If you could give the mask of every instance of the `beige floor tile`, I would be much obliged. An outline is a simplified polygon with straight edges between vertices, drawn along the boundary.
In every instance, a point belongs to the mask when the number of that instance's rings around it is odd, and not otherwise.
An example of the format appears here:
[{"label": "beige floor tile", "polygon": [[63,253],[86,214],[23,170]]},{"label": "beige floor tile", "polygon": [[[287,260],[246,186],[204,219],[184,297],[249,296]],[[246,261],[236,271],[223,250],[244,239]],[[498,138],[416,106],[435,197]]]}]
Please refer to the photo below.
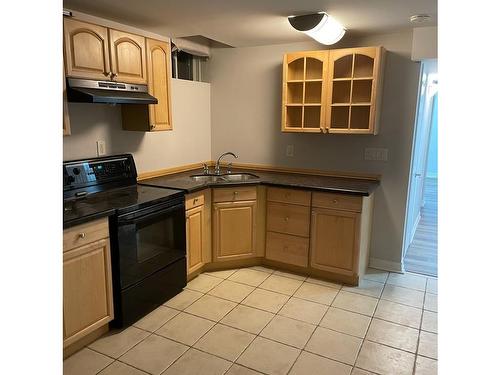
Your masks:
[{"label": "beige floor tile", "polygon": [[377,306],[374,316],[378,318],[414,328],[420,328],[420,324],[422,315],[422,310],[418,308],[413,307],[385,300],[380,300]]},{"label": "beige floor tile", "polygon": [[266,279],[270,276],[270,273],[254,270],[255,269],[243,268],[245,269],[240,269],[229,277],[228,280],[245,284],[257,287],[259,285]]},{"label": "beige floor tile", "polygon": [[194,347],[206,352],[210,353],[228,360],[233,361],[242,353],[255,337],[255,335],[227,326],[219,324],[215,326],[204,336],[196,343]]},{"label": "beige floor tile", "polygon": [[203,296],[203,293],[197,291],[193,291],[188,289],[184,289],[183,291],[164,303],[164,306],[170,307],[179,310],[183,310],[197,300]]},{"label": "beige floor tile", "polygon": [[383,288],[385,284],[365,279],[361,279],[358,286],[354,287],[343,285],[342,290],[349,292],[360,294],[377,298],[379,298],[382,293]]},{"label": "beige floor tile", "polygon": [[427,310],[437,312],[438,310],[438,296],[434,294],[428,293],[427,292],[425,296],[424,309]]},{"label": "beige floor tile", "polygon": [[438,333],[438,314],[434,312],[430,311],[424,311],[423,314],[422,322],[422,326],[421,328],[422,330],[434,333]]},{"label": "beige floor tile", "polygon": [[191,347],[184,355],[165,371],[162,375],[223,375],[232,363],[207,353],[202,352]]},{"label": "beige floor tile", "polygon": [[365,340],[363,344],[356,363],[356,366],[366,370],[385,375],[412,375],[415,355],[410,353],[392,348]]},{"label": "beige floor tile", "polygon": [[327,305],[331,304],[338,293],[338,289],[333,288],[311,283],[305,282],[299,288],[294,294],[294,298],[295,297]]},{"label": "beige floor tile", "polygon": [[279,293],[265,290],[259,288],[255,290],[241,302],[242,304],[275,313],[280,310],[290,297]]},{"label": "beige floor tile", "polygon": [[367,340],[373,341],[399,349],[408,351],[415,353],[417,349],[419,331],[416,329],[381,320],[374,318],[372,321],[366,336]]},{"label": "beige floor tile", "polygon": [[114,358],[118,358],[131,348],[151,334],[133,326],[121,331],[112,331],[90,344],[89,348]]},{"label": "beige floor tile", "polygon": [[209,292],[208,294],[214,296],[233,301],[239,303],[251,293],[255,288],[251,286],[227,280],[225,280]]},{"label": "beige floor tile", "polygon": [[351,371],[351,375],[376,375],[376,374],[358,368],[354,368],[352,372]]},{"label": "beige floor tile", "polygon": [[359,294],[342,291],[341,290],[331,305],[335,307],[359,313],[366,315],[372,316],[375,310],[377,303],[377,299],[372,297],[360,295]]},{"label": "beige floor tile", "polygon": [[234,302],[208,295],[206,295],[201,298],[185,309],[185,313],[186,312],[208,319],[215,321],[219,321],[221,319],[238,304]]},{"label": "beige floor tile", "polygon": [[438,294],[438,279],[432,278],[428,277],[430,278],[427,278],[426,292],[436,294]]},{"label": "beige floor tile", "polygon": [[372,268],[368,268],[365,273],[366,274],[362,277],[365,279],[378,282],[385,283],[387,280],[389,273],[389,272],[376,269]]},{"label": "beige floor tile", "polygon": [[367,316],[344,310],[330,307],[320,323],[320,326],[344,333],[362,338],[364,338],[370,324],[371,318]]},{"label": "beige floor tile", "polygon": [[314,331],[315,325],[276,315],[272,320],[264,329],[260,334],[260,336],[264,337],[301,349],[303,348]]},{"label": "beige floor tile", "polygon": [[189,349],[189,347],[157,335],[153,334],[144,340],[121,357],[120,360],[121,361],[152,374],[156,375],[160,374],[185,352]]},{"label": "beige floor tile", "polygon": [[236,362],[250,368],[272,375],[285,375],[289,370],[300,353],[301,350],[260,337],[257,337],[239,358]]},{"label": "beige floor tile", "polygon": [[415,375],[437,375],[438,373],[438,364],[437,360],[430,359],[425,357],[417,356],[416,363],[415,371]]},{"label": "beige floor tile", "polygon": [[421,331],[420,336],[417,353],[426,357],[429,357],[434,359],[438,359],[438,336],[437,334]]},{"label": "beige floor tile", "polygon": [[340,289],[342,286],[342,284],[331,281],[324,280],[312,277],[308,277],[306,280],[307,283],[311,283],[313,284],[325,286],[336,289]]},{"label": "beige floor tile", "polygon": [[257,334],[265,327],[274,316],[275,315],[268,312],[253,308],[241,305],[238,305],[227,315],[221,320],[221,323],[252,333]]},{"label": "beige floor tile", "polygon": [[264,272],[271,274],[275,272],[276,270],[270,267],[257,265],[258,266],[252,266],[248,268],[259,271]]},{"label": "beige floor tile", "polygon": [[318,327],[307,344],[305,350],[327,357],[334,360],[340,361],[347,364],[354,365],[358,352],[363,340],[355,337],[320,327]]},{"label": "beige floor tile", "polygon": [[274,273],[274,275],[283,276],[281,277],[286,277],[301,281],[305,281],[307,278],[307,276],[286,272],[278,270],[277,269]]},{"label": "beige floor tile", "polygon": [[156,309],[135,323],[133,325],[137,327],[146,331],[153,332],[157,330],[169,320],[179,313],[179,311],[165,306],[161,306]]},{"label": "beige floor tile", "polygon": [[280,276],[273,274],[264,281],[259,287],[259,288],[273,291],[288,295],[293,295],[303,282],[298,280],[287,277]]},{"label": "beige floor tile", "polygon": [[419,308],[422,308],[423,304],[424,296],[424,292],[416,290],[401,287],[393,285],[386,284],[386,285],[382,294],[381,299],[390,300],[390,301]]},{"label": "beige floor tile", "polygon": [[130,366],[124,363],[117,361],[116,361],[102,371],[98,374],[101,375],[148,375],[147,373]]},{"label": "beige floor tile", "polygon": [[201,274],[189,282],[187,284],[186,288],[189,289],[204,293],[206,293],[217,285],[222,282],[222,279],[204,274]]},{"label": "beige floor tile", "polygon": [[209,320],[188,314],[184,313],[180,313],[155,332],[157,334],[191,346],[202,336],[209,330],[210,330],[215,323]]},{"label": "beige floor tile", "polygon": [[74,354],[68,358],[63,362],[63,371],[64,375],[94,375],[114,361],[110,358],[94,351],[86,348],[85,348]]},{"label": "beige floor tile", "polygon": [[395,273],[390,273],[386,283],[389,284],[407,288],[421,291],[425,291],[426,287],[426,281],[427,281],[426,277],[412,274],[408,273],[403,274]]},{"label": "beige floor tile", "polygon": [[277,314],[309,323],[317,325],[321,320],[328,309],[328,306],[292,297],[290,299]]},{"label": "beige floor tile", "polygon": [[261,373],[234,363],[225,375],[257,375],[261,374]]},{"label": "beige floor tile", "polygon": [[231,275],[237,271],[237,269],[231,269],[229,270],[222,270],[218,271],[204,272],[203,274],[210,276],[226,279],[231,276]]},{"label": "beige floor tile", "polygon": [[291,375],[350,375],[352,367],[317,355],[303,351],[297,360],[289,373]]}]

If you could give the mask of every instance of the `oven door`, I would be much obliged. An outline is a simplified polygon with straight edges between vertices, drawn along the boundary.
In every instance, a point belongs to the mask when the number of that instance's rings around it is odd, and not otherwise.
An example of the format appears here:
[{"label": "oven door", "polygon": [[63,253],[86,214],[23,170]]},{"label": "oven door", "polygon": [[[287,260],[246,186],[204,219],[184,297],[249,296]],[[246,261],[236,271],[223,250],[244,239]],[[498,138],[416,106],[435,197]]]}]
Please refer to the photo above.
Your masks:
[{"label": "oven door", "polygon": [[149,276],[186,256],[185,231],[185,211],[184,200],[159,205],[131,213],[118,216],[117,221],[117,240],[120,269],[120,287],[124,289],[138,283]]}]

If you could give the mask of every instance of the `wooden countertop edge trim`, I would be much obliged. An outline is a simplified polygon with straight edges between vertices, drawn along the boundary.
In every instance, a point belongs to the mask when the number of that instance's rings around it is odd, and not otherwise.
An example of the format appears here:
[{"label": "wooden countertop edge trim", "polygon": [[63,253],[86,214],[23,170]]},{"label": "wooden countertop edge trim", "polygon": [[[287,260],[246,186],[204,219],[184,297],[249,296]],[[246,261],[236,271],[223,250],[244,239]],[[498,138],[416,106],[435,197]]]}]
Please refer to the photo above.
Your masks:
[{"label": "wooden countertop edge trim", "polygon": [[[371,174],[351,172],[329,171],[314,169],[295,168],[266,165],[239,163],[232,163],[233,168],[236,168],[286,173],[301,174],[343,178],[353,178],[379,182],[382,176],[378,174]],[[186,165],[139,173],[137,179],[138,181],[150,178],[159,177],[197,169],[201,171],[203,162],[190,164]],[[215,161],[206,161],[205,163],[211,167],[215,165]],[[227,166],[227,162],[220,165]]]}]

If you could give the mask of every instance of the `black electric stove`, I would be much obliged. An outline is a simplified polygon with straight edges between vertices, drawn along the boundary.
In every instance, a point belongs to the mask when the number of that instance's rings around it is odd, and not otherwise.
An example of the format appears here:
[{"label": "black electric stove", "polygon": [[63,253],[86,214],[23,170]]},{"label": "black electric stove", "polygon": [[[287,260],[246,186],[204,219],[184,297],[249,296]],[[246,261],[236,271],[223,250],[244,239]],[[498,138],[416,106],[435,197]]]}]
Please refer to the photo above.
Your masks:
[{"label": "black electric stove", "polygon": [[136,182],[137,174],[132,154],[126,154],[106,157],[63,162],[64,190],[64,226],[68,227],[103,216],[109,216],[110,230],[115,320],[111,323],[115,327],[122,327],[130,325],[181,291],[186,284],[186,250],[184,193],[179,190],[159,188],[138,185]]}]

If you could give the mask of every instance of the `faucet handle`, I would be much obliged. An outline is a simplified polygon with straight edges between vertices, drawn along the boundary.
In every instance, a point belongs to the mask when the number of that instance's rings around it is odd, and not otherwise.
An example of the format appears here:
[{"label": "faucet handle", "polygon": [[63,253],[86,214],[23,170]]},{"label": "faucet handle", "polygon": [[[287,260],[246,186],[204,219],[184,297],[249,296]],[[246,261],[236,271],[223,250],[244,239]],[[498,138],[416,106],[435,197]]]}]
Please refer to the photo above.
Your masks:
[{"label": "faucet handle", "polygon": [[207,164],[208,163],[203,163],[203,173],[205,174],[209,174],[209,168]]}]

